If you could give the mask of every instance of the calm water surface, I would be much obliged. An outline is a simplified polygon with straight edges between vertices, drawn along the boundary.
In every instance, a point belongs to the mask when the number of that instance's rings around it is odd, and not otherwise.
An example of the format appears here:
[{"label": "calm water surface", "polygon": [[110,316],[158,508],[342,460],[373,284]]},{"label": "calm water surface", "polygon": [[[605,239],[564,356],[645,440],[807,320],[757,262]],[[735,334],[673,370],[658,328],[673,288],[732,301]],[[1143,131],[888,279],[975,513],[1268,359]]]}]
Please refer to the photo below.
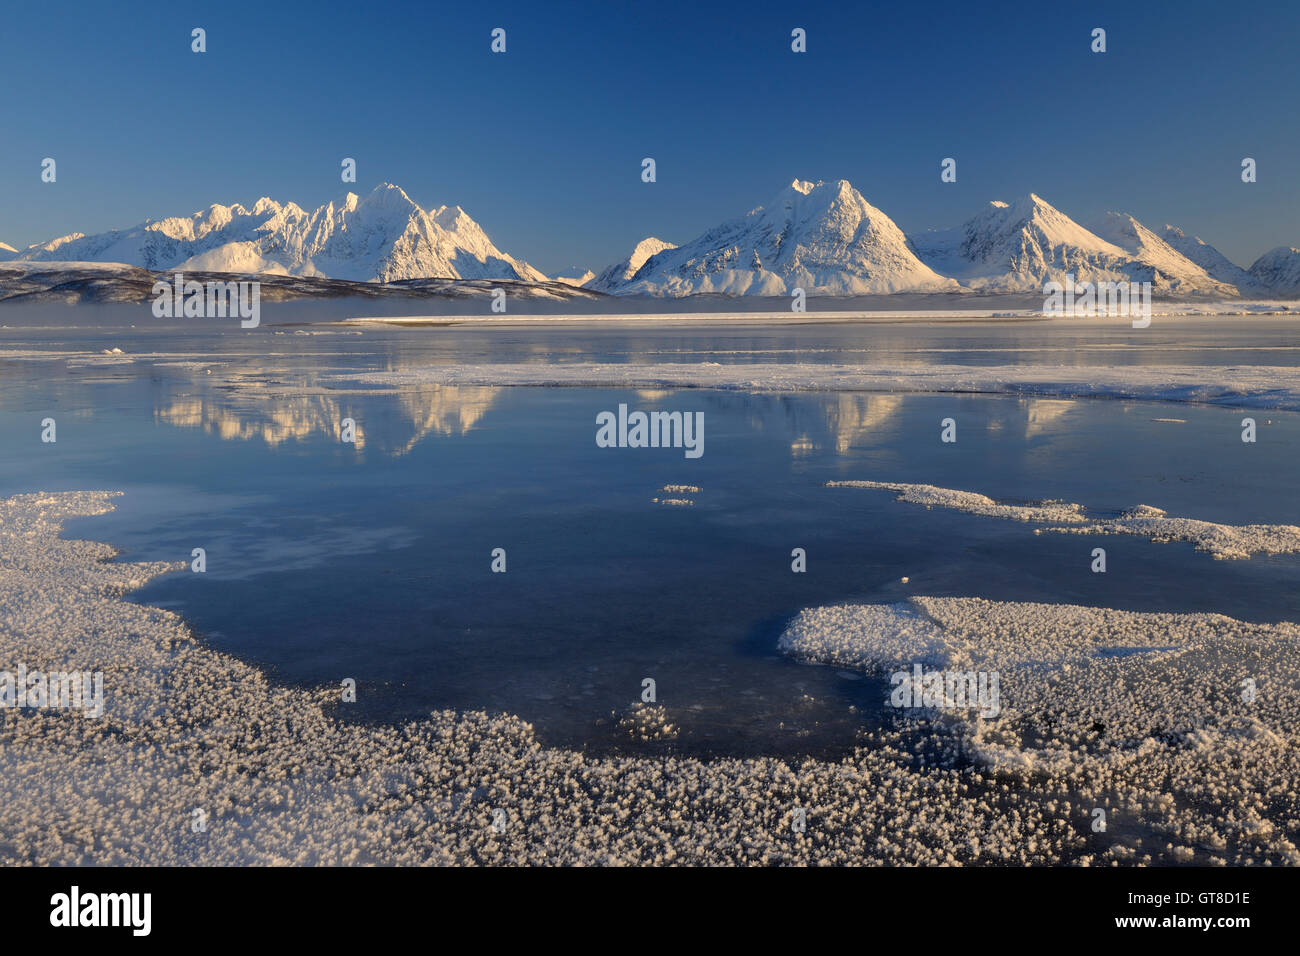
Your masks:
[{"label": "calm water surface", "polygon": [[[1013,501],[1058,498],[1081,503],[1100,518],[1144,502],[1178,515],[1231,523],[1300,523],[1300,415],[1261,412],[1258,443],[1240,442],[1240,410],[1165,404],[939,395],[761,394],[693,389],[647,392],[586,388],[442,387],[391,392],[260,396],[211,384],[204,362],[293,372],[395,368],[437,362],[685,361],[874,363],[1296,365],[1300,324],[1267,319],[1156,322],[1140,336],[1119,326],[1019,324],[756,327],[715,329],[374,329],[357,336],[319,327],[248,334],[168,328],[0,327],[0,350],[120,349],[154,357],[118,365],[0,360],[0,494],[98,487],[125,491],[113,514],[73,522],[67,533],[112,542],[127,560],[180,560],[204,546],[208,573],[165,575],[131,598],[179,611],[215,646],[265,667],[277,680],[307,685],[358,681],[357,719],[399,721],[441,708],[503,710],[533,721],[543,742],[601,750],[649,747],[701,754],[839,754],[880,718],[884,684],[831,668],[800,665],[776,653],[779,632],[800,608],[836,602],[889,602],[920,594],[1088,604],[1138,610],[1213,611],[1257,621],[1300,620],[1296,556],[1218,562],[1184,544],[1154,544],[1138,538],[1034,534],[1032,526],[898,503],[891,493],[823,487],[826,480],[854,478],[939,484]],[[705,412],[705,455],[693,461],[674,449],[599,449],[594,442],[596,414],[619,406]],[[649,676],[682,734],[668,745],[633,744],[614,725]],[[688,508],[653,503],[666,483],[699,486]],[[337,441],[342,416],[362,423],[358,448]],[[58,444],[40,444],[38,421],[49,414],[58,420]],[[1107,548],[1109,573],[1090,573],[1091,549]],[[939,442],[939,421],[958,420],[958,443]],[[792,574],[790,551],[807,549],[808,573]],[[490,573],[492,549],[507,550],[508,573]]]}]

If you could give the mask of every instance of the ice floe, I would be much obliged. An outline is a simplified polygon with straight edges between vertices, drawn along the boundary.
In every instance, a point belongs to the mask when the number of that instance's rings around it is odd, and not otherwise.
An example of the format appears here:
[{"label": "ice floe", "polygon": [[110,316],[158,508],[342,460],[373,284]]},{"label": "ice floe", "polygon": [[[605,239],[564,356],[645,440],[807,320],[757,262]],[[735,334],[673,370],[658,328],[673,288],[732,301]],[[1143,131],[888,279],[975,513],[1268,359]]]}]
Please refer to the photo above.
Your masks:
[{"label": "ice floe", "polygon": [[1199,551],[1210,553],[1217,559],[1249,558],[1252,554],[1287,554],[1300,552],[1300,526],[1267,524],[1229,525],[1182,517],[1171,517],[1161,508],[1140,504],[1114,518],[1087,523],[1083,505],[1050,500],[1030,505],[1005,504],[978,493],[942,488],[933,485],[857,480],[826,481],[826,486],[898,491],[898,500],[930,507],[942,507],[971,514],[1038,523],[1065,523],[1072,526],[1035,529],[1035,534],[1046,532],[1081,534],[1125,534],[1148,537],[1155,542],[1183,541],[1194,544]]},{"label": "ice floe", "polygon": [[826,482],[826,487],[841,487],[898,491],[898,500],[930,507],[942,507],[967,513],[1027,522],[1081,522],[1085,519],[1081,505],[1049,500],[1030,505],[1002,504],[982,494],[938,487],[933,485],[854,480],[835,480]]},{"label": "ice floe", "polygon": [[678,733],[678,729],[669,718],[667,710],[662,704],[642,702],[638,702],[627,709],[618,719],[618,727],[634,739],[639,741],[668,740],[675,738]]},{"label": "ice floe", "polygon": [[1181,517],[1169,517],[1164,510],[1149,505],[1139,505],[1112,519],[1072,528],[1048,528],[1043,530],[1064,533],[1089,534],[1127,534],[1147,537],[1156,542],[1184,541],[1194,544],[1197,550],[1211,554],[1217,559],[1243,559],[1255,554],[1286,554],[1300,552],[1300,527],[1293,525],[1229,525]]},{"label": "ice floe", "polygon": [[1109,810],[1110,817],[1139,822],[1148,835],[1128,846],[1114,845],[1079,862],[1103,861],[1300,864],[1296,843],[1300,836],[1300,628],[1290,623],[1256,625],[1213,614],[1141,613],[1088,607],[919,596],[904,604],[814,608],[797,615],[779,641],[784,652],[803,659],[880,674],[919,665],[999,673],[1002,707],[996,719],[980,719],[972,712],[934,715],[933,728],[949,753],[983,768],[985,784],[1015,780],[1051,805],[1053,797]]}]

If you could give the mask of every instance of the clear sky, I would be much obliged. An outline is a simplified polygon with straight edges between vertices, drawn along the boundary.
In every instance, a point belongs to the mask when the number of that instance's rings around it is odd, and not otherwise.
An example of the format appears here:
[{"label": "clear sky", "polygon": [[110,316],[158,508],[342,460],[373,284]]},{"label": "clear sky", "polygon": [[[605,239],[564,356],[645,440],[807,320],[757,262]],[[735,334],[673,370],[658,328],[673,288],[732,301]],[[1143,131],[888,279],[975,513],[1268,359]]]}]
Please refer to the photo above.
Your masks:
[{"label": "clear sky", "polygon": [[[1034,192],[1083,222],[1111,208],[1158,228],[1168,221],[1202,237],[1244,266],[1277,244],[1300,245],[1300,2],[1042,3],[631,3],[242,2],[5,2],[0,27],[0,239],[18,247],[74,231],[90,233],[265,195],[309,207],[389,180],[422,205],[461,204],[503,250],[552,273],[574,266],[598,268],[623,256],[647,234],[680,243],[767,200],[793,179],[848,179],[907,232],[957,225],[989,201]],[[1239,165],[1246,155],[1258,161],[1258,183],[1242,184]],[[358,160],[357,186],[339,181],[342,157]],[[940,160],[957,158],[957,183],[940,183]],[[507,29],[507,53],[490,53],[490,30]],[[1091,29],[1106,28],[1108,53],[1090,52]],[[206,28],[208,52],[191,53],[190,30]],[[790,52],[792,28],[807,30],[807,54]],[[641,159],[656,158],[658,182],[641,183]],[[57,159],[57,183],[40,182],[40,162]]]}]

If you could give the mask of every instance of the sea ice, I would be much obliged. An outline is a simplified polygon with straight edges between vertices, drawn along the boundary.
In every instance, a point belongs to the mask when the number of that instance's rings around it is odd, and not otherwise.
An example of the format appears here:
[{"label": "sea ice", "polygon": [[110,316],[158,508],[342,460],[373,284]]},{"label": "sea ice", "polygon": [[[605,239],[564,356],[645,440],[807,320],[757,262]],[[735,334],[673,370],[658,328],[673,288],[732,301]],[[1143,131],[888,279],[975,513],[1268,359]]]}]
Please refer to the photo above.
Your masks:
[{"label": "sea ice", "polygon": [[[986,781],[1018,780],[1023,788],[1069,800],[1081,815],[1088,806],[1115,807],[1169,837],[1167,862],[1245,862],[1251,856],[1241,848],[1266,834],[1282,863],[1299,864],[1300,810],[1300,627],[1290,623],[1256,625],[1215,614],[1143,613],[1066,605],[990,601],[981,599],[920,597],[903,604],[825,607],[801,611],[779,640],[783,651],[802,659],[879,674],[921,665],[999,673],[1002,708],[996,719],[976,719],[971,712],[937,715],[931,726],[947,737],[947,747],[987,771]],[[1110,857],[1146,861],[1130,848],[1116,847]]]},{"label": "sea ice", "polygon": [[933,485],[883,482],[860,480],[827,481],[825,486],[890,490],[899,492],[898,500],[930,507],[942,507],[973,514],[1030,522],[1083,522],[1084,518],[1082,506],[1058,501],[1044,501],[1034,505],[1021,505],[1003,504],[981,494],[937,487]]},{"label": "sea ice", "polygon": [[[0,664],[104,672],[105,711],[98,720],[60,711],[0,709],[0,865],[19,864],[697,864],[815,864],[1295,863],[1300,771],[1300,637],[1294,624],[1250,624],[1215,615],[1152,615],[1088,608],[925,598],[897,606],[809,610],[794,621],[782,644],[792,652],[835,657],[859,673],[918,655],[1001,670],[1003,706],[997,720],[912,720],[864,733],[863,745],[842,761],[593,756],[539,745],[530,726],[513,716],[443,711],[395,728],[339,720],[340,688],[278,687],[255,667],[208,648],[176,613],[122,600],[122,595],[183,564],[115,562],[109,545],[59,538],[64,520],[111,509],[111,492],[60,492],[0,500]],[[1128,816],[1130,827],[1098,837],[1086,825],[1096,805]],[[667,715],[633,716],[628,731],[669,732]],[[1248,677],[1259,684],[1249,704],[1239,689]],[[796,808],[805,811],[806,833],[791,828]],[[204,812],[202,833],[192,828],[196,808]]]},{"label": "sea ice", "polygon": [[1127,534],[1147,537],[1156,542],[1182,541],[1193,543],[1198,550],[1212,554],[1216,559],[1247,558],[1254,554],[1283,554],[1300,552],[1300,527],[1292,525],[1228,525],[1181,517],[1170,517],[1162,509],[1140,504],[1115,518],[1087,524],[1083,505],[1051,500],[1031,505],[1003,504],[981,494],[928,485],[857,480],[827,481],[825,486],[889,490],[899,492],[898,500],[930,507],[941,507],[972,514],[1038,523],[1062,522],[1072,526],[1035,529],[1036,535],[1042,531],[1078,534]]}]

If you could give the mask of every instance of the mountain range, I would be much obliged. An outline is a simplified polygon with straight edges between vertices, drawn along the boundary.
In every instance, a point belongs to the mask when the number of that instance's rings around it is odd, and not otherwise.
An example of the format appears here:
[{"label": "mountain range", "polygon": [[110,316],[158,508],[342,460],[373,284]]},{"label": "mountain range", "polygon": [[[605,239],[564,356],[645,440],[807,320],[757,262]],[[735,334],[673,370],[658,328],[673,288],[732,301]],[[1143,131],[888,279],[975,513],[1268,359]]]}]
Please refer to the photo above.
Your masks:
[{"label": "mountain range", "polygon": [[458,206],[424,210],[396,185],[382,184],[363,199],[352,192],[309,213],[292,202],[284,205],[262,197],[252,207],[213,205],[190,216],[150,220],[133,227],[89,236],[76,233],[34,245],[8,259],[43,261],[118,262],[152,271],[236,272],[383,282],[423,278],[545,280],[543,273],[499,251],[475,221]]},{"label": "mountain range", "polygon": [[[794,181],[768,202],[679,246],[653,237],[642,240],[627,257],[599,271],[556,281],[597,293],[678,297],[699,294],[784,296],[801,287],[809,295],[835,296],[943,292],[1040,292],[1048,280],[1151,282],[1154,293],[1168,297],[1300,297],[1300,249],[1278,246],[1244,270],[1202,240],[1168,224],[1156,232],[1127,214],[1111,212],[1084,227],[1033,193],[1012,202],[993,201],[957,228],[908,235],[849,183]],[[363,197],[352,193],[309,212],[295,204],[260,198],[252,207],[213,205],[190,216],[146,221],[126,229],[90,235],[75,233],[19,250],[0,242],[0,261],[43,263],[122,263],[152,272],[257,273],[280,276],[385,283],[419,279],[548,282],[542,272],[496,248],[481,227],[459,206],[423,210],[399,187],[385,182]]]}]

